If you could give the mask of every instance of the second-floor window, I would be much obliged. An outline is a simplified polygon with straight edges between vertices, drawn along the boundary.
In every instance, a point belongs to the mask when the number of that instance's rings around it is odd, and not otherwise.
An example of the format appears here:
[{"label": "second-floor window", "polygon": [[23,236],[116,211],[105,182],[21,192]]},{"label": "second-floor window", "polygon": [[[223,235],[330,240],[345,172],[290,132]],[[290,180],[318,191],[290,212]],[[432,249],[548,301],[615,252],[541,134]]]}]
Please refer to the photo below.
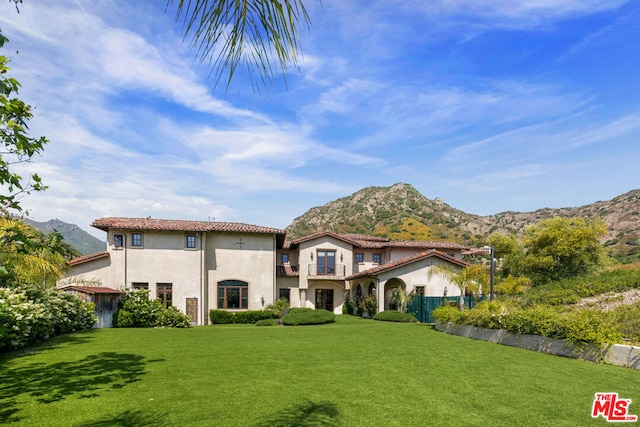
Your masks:
[{"label": "second-floor window", "polygon": [[289,262],[289,254],[287,253],[283,253],[281,256],[282,260],[282,264],[285,264]]},{"label": "second-floor window", "polygon": [[196,235],[187,235],[186,238],[186,245],[185,247],[189,249],[195,249],[196,247]]},{"label": "second-floor window", "polygon": [[335,261],[335,251],[323,250],[317,250],[317,275],[334,275],[336,270]]},{"label": "second-floor window", "polygon": [[362,253],[356,253],[356,262],[359,263],[363,263],[364,261],[364,254]]},{"label": "second-floor window", "polygon": [[377,264],[380,264],[381,262],[381,254],[373,254],[373,262]]},{"label": "second-floor window", "polygon": [[114,235],[114,247],[118,248],[122,248],[123,246],[123,235],[119,234],[115,234],[117,235]]},{"label": "second-floor window", "polygon": [[132,236],[132,246],[137,247],[142,247],[143,244],[142,233],[133,233]]}]

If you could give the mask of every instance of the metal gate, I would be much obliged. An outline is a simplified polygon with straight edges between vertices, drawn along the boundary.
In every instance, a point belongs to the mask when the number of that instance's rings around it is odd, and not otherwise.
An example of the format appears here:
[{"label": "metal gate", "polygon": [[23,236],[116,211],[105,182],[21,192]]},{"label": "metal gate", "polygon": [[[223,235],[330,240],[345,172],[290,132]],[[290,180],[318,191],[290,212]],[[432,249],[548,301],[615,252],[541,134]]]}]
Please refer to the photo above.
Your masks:
[{"label": "metal gate", "polygon": [[[407,306],[407,312],[412,313],[415,315],[419,322],[424,323],[432,323],[436,322],[433,318],[432,313],[434,309],[442,305],[451,301],[459,304],[460,296],[438,297],[431,297],[416,295]],[[465,308],[473,308],[476,304],[476,300],[471,296],[465,296]],[[479,297],[478,302],[482,301],[485,297]]]}]

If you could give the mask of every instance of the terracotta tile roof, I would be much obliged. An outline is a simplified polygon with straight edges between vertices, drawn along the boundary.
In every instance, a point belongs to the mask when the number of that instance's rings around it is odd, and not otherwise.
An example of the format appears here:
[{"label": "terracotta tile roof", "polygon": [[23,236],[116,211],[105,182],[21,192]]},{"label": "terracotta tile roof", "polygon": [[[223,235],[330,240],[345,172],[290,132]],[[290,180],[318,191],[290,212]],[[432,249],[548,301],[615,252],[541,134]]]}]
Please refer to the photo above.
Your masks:
[{"label": "terracotta tile roof", "polygon": [[109,257],[109,253],[105,251],[106,252],[101,252],[76,258],[71,260],[70,263],[71,266],[74,266],[88,262],[103,258],[107,258]]},{"label": "terracotta tile roof", "polygon": [[435,241],[407,240],[392,241],[386,238],[359,234],[339,234],[329,231],[322,231],[290,241],[285,242],[283,248],[288,249],[295,248],[298,244],[324,236],[329,236],[347,242],[358,248],[367,249],[400,248],[422,249],[424,251],[432,249],[445,250],[468,250],[470,247],[453,242]]},{"label": "terracotta tile roof", "polygon": [[345,235],[338,234],[330,231],[321,231],[310,235],[302,237],[292,241],[289,246],[290,247],[296,246],[301,243],[321,237],[328,236],[340,240],[344,241],[358,247],[358,244],[356,240],[351,239]]},{"label": "terracotta tile roof", "polygon": [[276,268],[276,275],[282,277],[298,277],[299,275],[299,267],[297,266],[285,265],[277,265]]},{"label": "terracotta tile roof", "polygon": [[285,231],[280,229],[255,225],[233,222],[216,222],[202,221],[180,220],[172,220],[149,218],[108,217],[95,220],[91,225],[96,228],[106,231],[110,229],[127,230],[154,231],[217,232],[261,233],[285,235]]},{"label": "terracotta tile roof", "polygon": [[451,242],[439,241],[402,240],[398,241],[390,241],[385,247],[402,248],[420,248],[448,250],[466,250],[470,249],[469,247],[461,244]]},{"label": "terracotta tile roof", "polygon": [[345,278],[345,280],[352,280],[363,277],[374,276],[383,272],[387,271],[424,259],[435,256],[447,261],[463,267],[467,266],[470,264],[437,250],[428,250],[430,251],[423,252],[397,260],[366,270],[353,274]]},{"label": "terracotta tile roof", "polygon": [[116,289],[105,287],[94,287],[88,286],[72,285],[70,286],[66,286],[59,289],[65,291],[70,290],[74,290],[91,294],[123,294],[124,292]]}]

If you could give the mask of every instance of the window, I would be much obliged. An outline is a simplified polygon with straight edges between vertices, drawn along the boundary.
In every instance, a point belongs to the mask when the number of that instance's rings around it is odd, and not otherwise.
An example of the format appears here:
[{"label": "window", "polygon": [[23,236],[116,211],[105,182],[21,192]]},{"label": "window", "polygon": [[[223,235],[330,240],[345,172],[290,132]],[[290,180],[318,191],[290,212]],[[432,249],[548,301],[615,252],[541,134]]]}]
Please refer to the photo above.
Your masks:
[{"label": "window", "polygon": [[363,285],[359,284],[356,289],[356,296],[360,297],[361,295],[362,297],[362,286]]},{"label": "window", "polygon": [[362,253],[356,253],[356,262],[359,263],[363,263],[364,261],[364,254]]},{"label": "window", "polygon": [[331,289],[316,289],[316,301],[315,305],[316,309],[324,309],[333,312],[334,307],[333,306],[333,295],[334,291]]},{"label": "window", "polygon": [[133,282],[132,284],[132,288],[135,289],[143,289],[148,290],[149,288],[149,287],[148,283],[144,282]]},{"label": "window", "polygon": [[335,251],[319,250],[317,252],[317,275],[335,275]]},{"label": "window", "polygon": [[186,235],[186,243],[185,247],[189,249],[195,249],[196,247],[196,235],[194,235],[188,234],[190,235]]},{"label": "window", "polygon": [[132,246],[137,247],[142,247],[143,243],[142,238],[142,234],[140,233],[133,233],[132,236]]},{"label": "window", "polygon": [[289,255],[288,253],[284,253],[281,255],[282,263],[285,264],[289,262]]},{"label": "window", "polygon": [[248,309],[248,283],[240,280],[226,280],[218,282],[218,309]]},{"label": "window", "polygon": [[285,299],[290,302],[290,289],[286,288],[282,288],[280,289],[279,290],[279,299]]},{"label": "window", "polygon": [[117,234],[115,235],[114,236],[114,247],[118,248],[122,248],[123,246],[123,235]]},{"label": "window", "polygon": [[157,299],[161,300],[162,302],[167,308],[172,305],[172,283],[157,283],[156,287],[157,291],[156,290]]},{"label": "window", "polygon": [[377,264],[380,264],[381,262],[381,254],[373,254],[373,262]]},{"label": "window", "polygon": [[425,287],[423,286],[416,286],[415,292],[417,295],[424,296],[425,294]]}]

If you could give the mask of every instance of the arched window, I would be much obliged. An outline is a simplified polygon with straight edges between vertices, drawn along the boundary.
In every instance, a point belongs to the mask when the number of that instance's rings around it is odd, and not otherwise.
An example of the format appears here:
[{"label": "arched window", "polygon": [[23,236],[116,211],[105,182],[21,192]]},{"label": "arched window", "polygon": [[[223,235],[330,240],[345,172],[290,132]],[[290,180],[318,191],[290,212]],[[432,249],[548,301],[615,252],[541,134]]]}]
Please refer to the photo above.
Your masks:
[{"label": "arched window", "polygon": [[248,283],[240,280],[226,280],[218,282],[218,309],[248,309]]},{"label": "arched window", "polygon": [[371,282],[368,288],[368,294],[370,295],[375,293],[376,289],[375,284],[372,282]]},{"label": "arched window", "polygon": [[356,295],[358,296],[362,296],[362,286],[363,285],[359,284],[356,289]]}]

